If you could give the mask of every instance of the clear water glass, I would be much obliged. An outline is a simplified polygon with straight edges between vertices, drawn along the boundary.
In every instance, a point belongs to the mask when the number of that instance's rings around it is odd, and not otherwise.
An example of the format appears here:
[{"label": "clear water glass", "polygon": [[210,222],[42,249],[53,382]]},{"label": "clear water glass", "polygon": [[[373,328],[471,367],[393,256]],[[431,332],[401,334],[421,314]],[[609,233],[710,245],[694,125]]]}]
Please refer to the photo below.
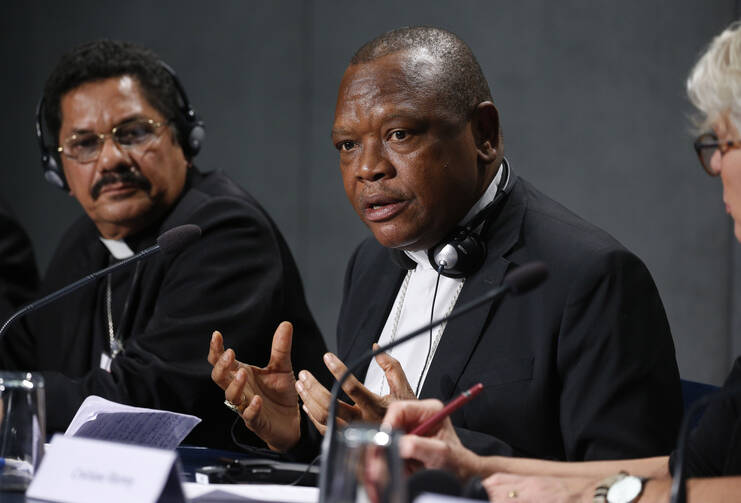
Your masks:
[{"label": "clear water glass", "polygon": [[45,419],[45,396],[43,379],[41,375],[28,372],[12,372],[0,371],[0,491],[25,491],[30,483],[43,455],[46,428]]},{"label": "clear water glass", "polygon": [[399,456],[398,443],[401,436],[400,432],[383,429],[377,425],[352,424],[337,434],[337,443],[332,464],[333,472],[329,478],[328,503],[406,503],[406,489],[403,479],[403,463]]}]

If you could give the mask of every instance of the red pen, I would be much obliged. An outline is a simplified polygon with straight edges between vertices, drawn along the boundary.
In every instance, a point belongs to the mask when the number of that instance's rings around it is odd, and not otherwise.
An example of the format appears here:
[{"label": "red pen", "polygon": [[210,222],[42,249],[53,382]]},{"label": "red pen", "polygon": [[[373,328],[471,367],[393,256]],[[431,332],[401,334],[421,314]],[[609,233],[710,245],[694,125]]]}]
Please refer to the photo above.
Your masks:
[{"label": "red pen", "polygon": [[463,392],[457,397],[446,404],[441,410],[411,431],[410,433],[415,435],[424,436],[435,426],[436,426],[451,414],[459,409],[480,393],[483,389],[483,383],[477,383],[469,389]]}]

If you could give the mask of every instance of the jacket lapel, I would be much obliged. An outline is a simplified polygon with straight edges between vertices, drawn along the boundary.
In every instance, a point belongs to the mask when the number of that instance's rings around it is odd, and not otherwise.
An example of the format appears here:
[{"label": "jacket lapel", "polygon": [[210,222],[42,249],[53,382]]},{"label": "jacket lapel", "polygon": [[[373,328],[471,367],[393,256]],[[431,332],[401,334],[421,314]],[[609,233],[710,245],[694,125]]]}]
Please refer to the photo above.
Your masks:
[{"label": "jacket lapel", "polygon": [[[420,394],[420,398],[437,398],[441,400],[448,400],[458,391],[457,384],[487,324],[498,306],[497,302],[480,307],[448,323],[436,351]],[[481,269],[467,279],[456,303],[457,306],[473,301],[500,285],[507,271],[514,265],[504,256],[519,242],[521,226],[525,211],[525,205],[514,179],[513,188],[501,211],[487,230],[487,258]]]},{"label": "jacket lapel", "polygon": [[[353,306],[350,312],[358,313],[355,335],[348,346],[339,348],[340,358],[347,365],[372,348],[372,344],[377,342],[396,297],[396,293],[406,272],[384,256],[383,266],[369,268],[367,272],[360,283],[362,289],[368,293],[362,306]],[[362,382],[365,378],[369,362],[361,367],[354,375]],[[362,298],[356,294],[355,298]],[[343,338],[339,337],[340,343]]]}]

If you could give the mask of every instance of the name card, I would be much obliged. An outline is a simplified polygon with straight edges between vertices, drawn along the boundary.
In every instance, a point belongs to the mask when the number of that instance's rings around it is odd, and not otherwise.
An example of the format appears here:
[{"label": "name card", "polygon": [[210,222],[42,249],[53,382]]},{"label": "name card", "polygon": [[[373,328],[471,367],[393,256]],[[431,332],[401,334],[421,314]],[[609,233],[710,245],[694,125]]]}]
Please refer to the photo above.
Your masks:
[{"label": "name card", "polygon": [[26,493],[26,499],[59,502],[96,503],[103,501],[109,503],[152,502],[165,501],[177,503],[185,501],[179,477],[179,467],[176,453],[171,451],[84,438],[55,435]]}]

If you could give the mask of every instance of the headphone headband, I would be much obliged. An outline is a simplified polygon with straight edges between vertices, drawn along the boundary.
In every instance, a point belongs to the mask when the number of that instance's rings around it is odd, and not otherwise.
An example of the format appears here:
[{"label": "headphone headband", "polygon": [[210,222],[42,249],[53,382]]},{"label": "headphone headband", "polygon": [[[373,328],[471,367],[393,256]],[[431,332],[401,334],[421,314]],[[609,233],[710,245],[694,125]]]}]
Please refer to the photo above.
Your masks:
[{"label": "headphone headband", "polygon": [[198,116],[190,103],[186,92],[173,68],[164,61],[160,60],[158,62],[163,69],[170,75],[179,95],[182,104],[180,110],[183,122],[184,131],[179,131],[181,138],[180,144],[184,150],[187,157],[191,158],[197,155],[205,138],[205,124]]}]

